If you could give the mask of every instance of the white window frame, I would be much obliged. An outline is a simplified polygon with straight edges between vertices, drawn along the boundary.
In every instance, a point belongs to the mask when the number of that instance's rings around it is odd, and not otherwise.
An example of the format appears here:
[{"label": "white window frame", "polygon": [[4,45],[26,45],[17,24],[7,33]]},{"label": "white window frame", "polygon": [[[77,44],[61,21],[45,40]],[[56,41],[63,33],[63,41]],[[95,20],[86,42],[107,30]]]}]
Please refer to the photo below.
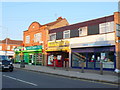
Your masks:
[{"label": "white window frame", "polygon": [[[63,31],[63,37],[64,39],[70,38],[70,34],[70,30],[65,30],[67,31]],[[66,34],[68,34],[69,36],[66,38],[65,35]]]},{"label": "white window frame", "polygon": [[115,31],[114,30],[114,21],[110,21],[112,22],[107,22],[99,24],[99,33],[107,33]]},{"label": "white window frame", "polygon": [[12,50],[15,50],[13,49],[17,46],[12,46]]},{"label": "white window frame", "polygon": [[78,31],[79,29],[79,36],[82,36],[83,28],[79,28]]},{"label": "white window frame", "polygon": [[28,44],[30,43],[30,35],[27,35],[25,38],[25,43]]},{"label": "white window frame", "polygon": [[10,45],[8,45],[7,48],[7,50],[10,50]]},{"label": "white window frame", "polygon": [[[56,33],[51,33],[53,34],[49,34],[49,41],[52,41],[56,40]],[[53,35],[55,35],[55,38],[52,40],[51,37]]]},{"label": "white window frame", "polygon": [[0,46],[0,50],[2,50],[2,46]]},{"label": "white window frame", "polygon": [[34,34],[34,42],[40,42],[42,38],[42,33],[38,33]]}]

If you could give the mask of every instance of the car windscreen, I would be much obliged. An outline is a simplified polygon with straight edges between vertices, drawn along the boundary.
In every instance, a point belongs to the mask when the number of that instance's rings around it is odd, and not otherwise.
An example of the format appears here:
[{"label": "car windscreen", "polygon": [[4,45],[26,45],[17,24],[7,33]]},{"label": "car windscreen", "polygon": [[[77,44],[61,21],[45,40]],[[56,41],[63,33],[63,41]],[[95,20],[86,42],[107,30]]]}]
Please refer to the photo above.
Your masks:
[{"label": "car windscreen", "polygon": [[10,60],[8,57],[9,56],[0,56],[0,61],[5,60],[11,61]]}]

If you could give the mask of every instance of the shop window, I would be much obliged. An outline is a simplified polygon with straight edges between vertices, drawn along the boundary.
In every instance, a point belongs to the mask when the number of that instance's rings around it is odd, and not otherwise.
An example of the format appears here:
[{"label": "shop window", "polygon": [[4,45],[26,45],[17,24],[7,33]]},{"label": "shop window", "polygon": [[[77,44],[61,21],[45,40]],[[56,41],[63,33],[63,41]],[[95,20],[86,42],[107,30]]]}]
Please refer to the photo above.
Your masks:
[{"label": "shop window", "polygon": [[43,58],[41,53],[35,53],[33,57],[34,63],[34,65],[42,65],[42,60]]},{"label": "shop window", "polygon": [[96,65],[95,63],[96,67],[96,68],[100,68],[100,63],[101,57],[101,53],[96,53],[95,55]]},{"label": "shop window", "polygon": [[100,61],[104,62],[103,63],[103,68],[114,68],[114,52],[104,52],[100,53],[96,53],[95,55],[96,65],[95,63],[96,67],[96,68],[100,68]]},{"label": "shop window", "polygon": [[[104,58],[103,58],[103,68],[114,68],[114,52],[105,52],[104,54],[105,54]],[[103,56],[101,56],[101,59]],[[101,54],[102,55],[102,54]]]},{"label": "shop window", "polygon": [[48,65],[53,65],[53,63],[54,55],[49,55],[48,58]]},{"label": "shop window", "polygon": [[81,66],[83,61],[84,61],[84,67],[86,67],[86,54],[84,53],[74,53],[76,52],[72,53],[72,66],[75,67],[83,67]]},{"label": "shop window", "polygon": [[50,34],[50,41],[56,40],[56,33],[52,34]]},{"label": "shop window", "polygon": [[64,31],[63,34],[63,38],[70,38],[70,30],[66,30],[68,31]]},{"label": "shop window", "polygon": [[88,53],[88,68],[94,68],[95,56],[95,54],[93,53]]}]

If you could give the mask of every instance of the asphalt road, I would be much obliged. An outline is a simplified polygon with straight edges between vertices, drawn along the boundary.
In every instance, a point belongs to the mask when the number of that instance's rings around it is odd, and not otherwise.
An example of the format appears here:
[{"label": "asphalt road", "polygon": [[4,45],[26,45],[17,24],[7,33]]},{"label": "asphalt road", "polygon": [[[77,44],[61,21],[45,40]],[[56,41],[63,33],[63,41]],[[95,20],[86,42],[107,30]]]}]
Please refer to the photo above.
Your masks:
[{"label": "asphalt road", "polygon": [[79,80],[65,77],[53,75],[47,74],[36,72],[29,71],[25,70],[15,69],[14,70],[13,72],[2,72],[2,88],[118,88],[118,85],[109,84],[107,83],[103,83],[92,81]]}]

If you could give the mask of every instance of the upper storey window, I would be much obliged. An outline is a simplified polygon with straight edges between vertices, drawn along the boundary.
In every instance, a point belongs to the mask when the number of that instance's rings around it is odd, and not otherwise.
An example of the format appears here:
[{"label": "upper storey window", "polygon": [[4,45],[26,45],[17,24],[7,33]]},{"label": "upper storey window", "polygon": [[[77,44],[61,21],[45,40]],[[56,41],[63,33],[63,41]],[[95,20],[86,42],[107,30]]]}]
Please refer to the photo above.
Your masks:
[{"label": "upper storey window", "polygon": [[63,38],[70,38],[70,30],[66,30],[68,31],[64,31],[63,34]]},{"label": "upper storey window", "polygon": [[113,32],[114,30],[114,21],[110,22],[108,22],[99,24],[100,33],[102,33]]},{"label": "upper storey window", "polygon": [[0,46],[0,50],[2,50],[2,46]]},{"label": "upper storey window", "polygon": [[49,36],[50,40],[51,41],[56,40],[56,33],[50,34],[50,38]]},{"label": "upper storey window", "polygon": [[41,40],[42,33],[38,33],[34,34],[34,42],[40,42]]},{"label": "upper storey window", "polygon": [[78,29],[79,31],[79,36],[83,36],[87,35],[87,27],[82,27]]},{"label": "upper storey window", "polygon": [[25,43],[28,43],[26,44],[30,43],[30,35],[28,35],[27,37],[26,35]]}]

